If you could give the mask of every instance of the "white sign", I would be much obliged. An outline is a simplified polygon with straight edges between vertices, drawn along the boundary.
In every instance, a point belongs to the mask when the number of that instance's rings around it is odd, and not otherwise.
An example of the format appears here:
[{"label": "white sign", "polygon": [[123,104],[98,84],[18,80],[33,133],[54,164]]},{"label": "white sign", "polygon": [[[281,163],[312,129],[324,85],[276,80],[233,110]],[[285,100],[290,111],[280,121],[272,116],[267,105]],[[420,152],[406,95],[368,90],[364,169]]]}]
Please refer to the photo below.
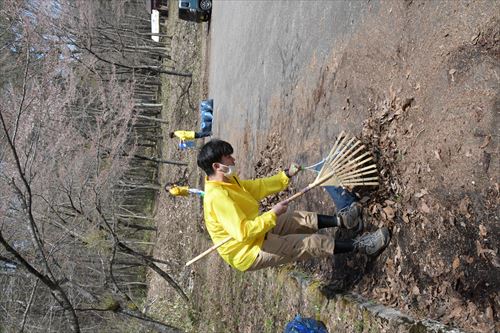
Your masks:
[{"label": "white sign", "polygon": [[[151,32],[154,34],[159,34],[160,30],[160,18],[159,11],[157,10],[152,10],[151,17]],[[154,35],[150,37],[156,42],[159,42],[159,36],[154,36]]]}]

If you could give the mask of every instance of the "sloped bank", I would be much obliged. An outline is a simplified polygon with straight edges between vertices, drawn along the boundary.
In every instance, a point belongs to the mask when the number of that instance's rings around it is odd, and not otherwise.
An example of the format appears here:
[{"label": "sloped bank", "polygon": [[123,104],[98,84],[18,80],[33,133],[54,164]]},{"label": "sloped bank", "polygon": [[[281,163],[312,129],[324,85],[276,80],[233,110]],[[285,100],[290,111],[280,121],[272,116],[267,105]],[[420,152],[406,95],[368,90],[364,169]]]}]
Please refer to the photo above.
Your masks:
[{"label": "sloped bank", "polygon": [[288,294],[301,295],[306,306],[305,312],[309,312],[326,324],[330,332],[347,333],[355,332],[360,333],[367,332],[374,333],[379,332],[398,333],[402,332],[417,333],[465,333],[465,331],[445,325],[437,321],[428,319],[418,320],[393,308],[381,305],[358,294],[350,292],[332,295],[327,298],[328,291],[325,291],[321,285],[298,271],[291,271],[287,273],[289,282],[286,287]]}]

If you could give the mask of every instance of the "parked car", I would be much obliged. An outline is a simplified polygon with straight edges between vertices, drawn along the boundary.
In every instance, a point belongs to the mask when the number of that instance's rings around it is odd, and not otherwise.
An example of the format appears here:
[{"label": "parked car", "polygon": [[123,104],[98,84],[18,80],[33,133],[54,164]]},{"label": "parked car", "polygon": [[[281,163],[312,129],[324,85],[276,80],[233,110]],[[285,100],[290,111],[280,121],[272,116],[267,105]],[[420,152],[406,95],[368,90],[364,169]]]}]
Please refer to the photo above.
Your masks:
[{"label": "parked car", "polygon": [[190,21],[199,22],[209,21],[212,7],[212,0],[179,0],[179,19]]}]

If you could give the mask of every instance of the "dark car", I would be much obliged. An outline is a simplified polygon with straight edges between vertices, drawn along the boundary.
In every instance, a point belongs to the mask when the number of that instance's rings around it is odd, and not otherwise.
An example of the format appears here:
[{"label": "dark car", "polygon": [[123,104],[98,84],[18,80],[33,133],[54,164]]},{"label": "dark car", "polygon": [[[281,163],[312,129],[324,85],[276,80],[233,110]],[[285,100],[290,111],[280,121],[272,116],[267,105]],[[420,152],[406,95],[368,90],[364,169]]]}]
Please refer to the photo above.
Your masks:
[{"label": "dark car", "polygon": [[212,0],[179,0],[179,19],[190,21],[199,22],[209,21],[212,7]]}]

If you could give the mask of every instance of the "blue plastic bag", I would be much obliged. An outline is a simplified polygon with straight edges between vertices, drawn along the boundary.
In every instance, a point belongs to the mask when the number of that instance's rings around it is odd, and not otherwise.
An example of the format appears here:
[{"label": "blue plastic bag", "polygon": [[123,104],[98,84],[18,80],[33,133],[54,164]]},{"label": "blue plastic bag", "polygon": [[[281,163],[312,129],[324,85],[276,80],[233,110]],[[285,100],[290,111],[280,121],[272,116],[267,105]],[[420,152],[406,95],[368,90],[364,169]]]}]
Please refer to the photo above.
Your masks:
[{"label": "blue plastic bag", "polygon": [[211,122],[213,119],[213,114],[211,112],[203,111],[201,113],[201,118],[202,122]]},{"label": "blue plastic bag", "polygon": [[202,100],[200,103],[200,110],[201,112],[206,111],[211,112],[212,114],[213,110],[213,99],[209,99],[205,100]]},{"label": "blue plastic bag", "polygon": [[285,328],[284,333],[328,333],[325,325],[321,322],[311,318],[303,318],[298,314],[292,321],[287,324]]},{"label": "blue plastic bag", "polygon": [[212,122],[202,122],[200,128],[201,126],[201,131],[204,132],[211,132],[212,130]]},{"label": "blue plastic bag", "polygon": [[208,99],[200,102],[200,109],[201,123],[200,127],[202,132],[207,133],[205,132],[210,132],[212,131],[213,111],[213,99]]}]

